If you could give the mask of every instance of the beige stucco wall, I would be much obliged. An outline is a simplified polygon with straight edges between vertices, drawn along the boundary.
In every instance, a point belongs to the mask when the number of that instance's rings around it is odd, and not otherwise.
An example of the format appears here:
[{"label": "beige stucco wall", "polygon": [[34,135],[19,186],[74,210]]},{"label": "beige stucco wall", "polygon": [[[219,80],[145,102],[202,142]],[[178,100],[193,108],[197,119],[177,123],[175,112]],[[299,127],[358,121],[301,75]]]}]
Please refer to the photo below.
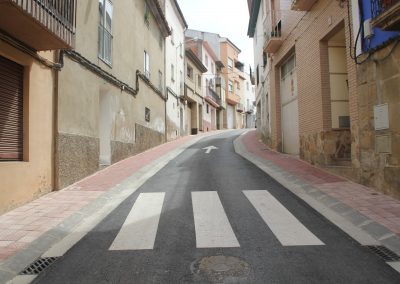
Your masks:
[{"label": "beige stucco wall", "polygon": [[[25,67],[24,92],[24,162],[0,162],[0,214],[13,208],[36,198],[52,190],[53,182],[52,162],[53,144],[53,125],[54,71],[40,64],[31,57],[13,48],[0,40],[0,55],[9,59]],[[53,60],[53,52],[40,53],[43,56]]]},{"label": "beige stucco wall", "polygon": [[[136,96],[125,91],[107,81],[81,64],[74,61],[68,54],[65,58],[65,65],[60,74],[58,93],[58,101],[57,172],[57,187],[62,188],[98,170],[100,161],[101,143],[103,136],[110,144],[110,159],[112,163],[163,142],[165,133],[165,102],[162,97],[147,85],[143,80],[139,78],[139,90]],[[98,36],[99,10],[97,1],[78,2],[77,17],[76,51],[92,63],[98,66],[119,80],[132,87],[136,88],[136,71],[144,72],[144,50],[150,55],[150,81],[157,89],[159,85],[159,70],[164,74],[164,44],[160,44],[160,30],[151,12],[148,27],[144,21],[144,13],[145,1],[113,1],[112,31],[113,36],[112,49],[112,65],[107,64],[98,58]],[[150,121],[145,121],[145,108],[150,109]],[[102,104],[107,104],[108,115],[100,111]],[[110,129],[105,130],[102,121],[109,121]]]}]

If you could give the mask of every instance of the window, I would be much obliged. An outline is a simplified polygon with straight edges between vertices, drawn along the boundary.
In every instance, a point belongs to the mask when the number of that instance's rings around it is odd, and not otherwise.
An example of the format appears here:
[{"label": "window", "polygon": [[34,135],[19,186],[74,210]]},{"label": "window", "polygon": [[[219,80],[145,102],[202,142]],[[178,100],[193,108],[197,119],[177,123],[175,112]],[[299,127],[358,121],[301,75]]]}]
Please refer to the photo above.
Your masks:
[{"label": "window", "polygon": [[159,85],[158,87],[161,92],[163,91],[163,75],[161,71],[159,70],[158,74],[159,76]]},{"label": "window", "polygon": [[187,77],[193,80],[193,68],[189,65],[187,65]]},{"label": "window", "polygon": [[211,62],[211,71],[213,75],[215,72],[214,68],[214,64],[215,63]]},{"label": "window", "polygon": [[175,81],[175,77],[174,75],[175,73],[175,69],[173,64],[171,64],[171,81],[174,82]]},{"label": "window", "polygon": [[23,83],[24,67],[12,61],[0,56],[0,113],[1,129],[0,152],[0,161],[23,161],[23,150],[24,146],[23,141]]},{"label": "window", "polygon": [[210,105],[206,104],[206,112],[209,113],[209,106]]},{"label": "window", "polygon": [[150,11],[148,6],[146,2],[145,1],[144,12],[144,21],[147,26],[148,27],[149,27],[150,21]]},{"label": "window", "polygon": [[181,43],[179,47],[179,53],[181,58],[183,58],[183,44]]},{"label": "window", "polygon": [[229,69],[233,69],[233,60],[232,59],[228,57],[228,67]]},{"label": "window", "polygon": [[112,64],[112,21],[113,7],[111,2],[107,0],[99,0],[99,9],[100,17],[98,37],[98,54],[99,58],[109,64]]},{"label": "window", "polygon": [[150,109],[146,107],[145,108],[145,120],[146,122],[150,122]]},{"label": "window", "polygon": [[198,86],[201,87],[201,81],[202,79],[200,74],[198,74],[198,75],[197,78],[198,76],[197,82],[198,80]]},{"label": "window", "polygon": [[259,84],[259,67],[257,64],[256,73],[256,83],[258,87]]},{"label": "window", "polygon": [[228,86],[228,91],[232,93],[233,93],[233,82],[230,80],[229,79]]},{"label": "window", "polygon": [[263,52],[263,68],[265,69],[267,65],[268,60],[268,56],[266,52]]},{"label": "window", "polygon": [[246,88],[249,92],[249,82],[246,82]]},{"label": "window", "polygon": [[205,55],[205,66],[208,67],[208,57],[209,56]]},{"label": "window", "polygon": [[237,82],[237,89],[241,90],[240,89],[240,82]]},{"label": "window", "polygon": [[210,80],[206,79],[206,87],[210,86],[209,85],[209,81]]},{"label": "window", "polygon": [[149,55],[145,50],[144,53],[144,74],[149,80],[150,78],[150,62]]}]

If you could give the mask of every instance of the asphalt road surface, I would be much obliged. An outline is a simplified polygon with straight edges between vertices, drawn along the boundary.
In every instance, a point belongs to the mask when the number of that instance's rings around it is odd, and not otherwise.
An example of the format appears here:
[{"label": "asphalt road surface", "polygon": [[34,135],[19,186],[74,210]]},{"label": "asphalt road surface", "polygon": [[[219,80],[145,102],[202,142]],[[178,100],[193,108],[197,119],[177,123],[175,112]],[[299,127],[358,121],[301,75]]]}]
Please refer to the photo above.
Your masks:
[{"label": "asphalt road surface", "polygon": [[[301,200],[251,163],[234,152],[233,141],[240,133],[233,131],[202,139],[174,159],[145,183],[71,249],[35,279],[35,283],[257,283],[400,283],[399,274],[378,257],[357,243]],[[207,152],[207,146],[218,147]]]}]

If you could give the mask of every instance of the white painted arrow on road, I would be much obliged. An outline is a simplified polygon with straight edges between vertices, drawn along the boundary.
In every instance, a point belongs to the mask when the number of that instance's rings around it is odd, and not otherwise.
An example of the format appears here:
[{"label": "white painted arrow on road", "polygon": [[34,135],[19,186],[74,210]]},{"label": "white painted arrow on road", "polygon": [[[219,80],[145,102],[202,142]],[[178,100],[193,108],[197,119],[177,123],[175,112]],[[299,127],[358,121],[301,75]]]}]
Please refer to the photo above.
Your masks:
[{"label": "white painted arrow on road", "polygon": [[209,154],[212,150],[217,149],[219,149],[217,147],[213,146],[209,146],[204,148],[202,148],[206,150],[206,152],[204,153]]}]

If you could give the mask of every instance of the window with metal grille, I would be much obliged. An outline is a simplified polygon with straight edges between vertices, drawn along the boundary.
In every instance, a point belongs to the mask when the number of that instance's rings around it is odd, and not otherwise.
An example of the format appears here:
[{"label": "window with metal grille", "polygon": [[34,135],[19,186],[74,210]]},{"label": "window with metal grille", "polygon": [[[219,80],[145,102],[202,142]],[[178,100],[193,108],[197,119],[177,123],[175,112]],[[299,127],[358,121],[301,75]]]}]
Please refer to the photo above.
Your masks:
[{"label": "window with metal grille", "polygon": [[0,56],[0,161],[23,161],[23,77],[24,67],[12,61]]},{"label": "window with metal grille", "polygon": [[99,0],[99,11],[100,15],[99,30],[99,39],[98,48],[99,58],[106,62],[108,64],[112,65],[112,42],[113,38],[112,33],[112,21],[113,7],[112,3],[108,0]]}]

